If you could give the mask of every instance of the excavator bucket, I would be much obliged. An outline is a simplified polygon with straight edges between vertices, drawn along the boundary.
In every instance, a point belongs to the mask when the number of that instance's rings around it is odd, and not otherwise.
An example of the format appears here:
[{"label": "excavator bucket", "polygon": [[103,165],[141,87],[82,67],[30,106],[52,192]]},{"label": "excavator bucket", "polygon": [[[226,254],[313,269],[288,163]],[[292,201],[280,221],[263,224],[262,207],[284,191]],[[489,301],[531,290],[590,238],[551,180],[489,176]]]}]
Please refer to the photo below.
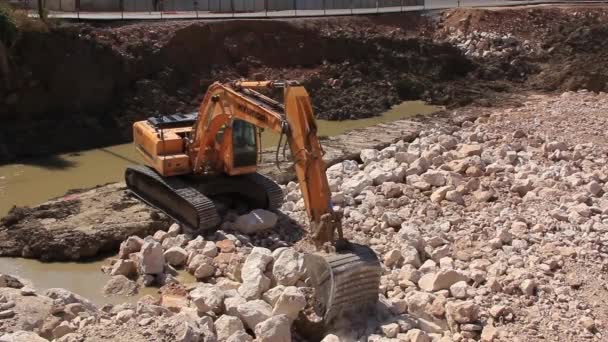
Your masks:
[{"label": "excavator bucket", "polygon": [[315,313],[322,318],[322,322],[317,322],[315,330],[320,333],[330,328],[337,318],[349,319],[350,316],[355,319],[363,313],[374,309],[378,301],[380,278],[382,270],[379,260],[374,251],[367,246],[350,243],[345,250],[330,254],[306,254],[305,263],[315,294],[316,301],[314,309]]}]

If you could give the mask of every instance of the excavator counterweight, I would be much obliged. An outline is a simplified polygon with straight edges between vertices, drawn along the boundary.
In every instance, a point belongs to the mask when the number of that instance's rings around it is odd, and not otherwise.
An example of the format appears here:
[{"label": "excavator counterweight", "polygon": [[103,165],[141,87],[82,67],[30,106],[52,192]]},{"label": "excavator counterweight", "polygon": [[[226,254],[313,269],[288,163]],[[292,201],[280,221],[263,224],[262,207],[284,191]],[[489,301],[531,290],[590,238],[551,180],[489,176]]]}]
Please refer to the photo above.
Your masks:
[{"label": "excavator counterweight", "polygon": [[[225,84],[215,83],[209,87],[197,113],[156,117],[133,123],[134,144],[146,164],[126,168],[125,178],[128,188],[144,202],[162,211],[190,230],[201,233],[217,228],[223,216],[230,210],[241,212],[258,208],[278,210],[283,202],[283,191],[274,181],[256,172],[261,146],[259,130],[268,129],[278,133],[287,141],[310,223],[310,239],[318,250],[324,249],[334,251],[306,255],[305,261],[309,277],[316,292],[317,304],[315,310],[321,321],[317,323],[317,329],[322,329],[346,312],[355,312],[363,306],[373,305],[377,302],[381,268],[376,254],[368,247],[349,243],[343,238],[340,213],[334,212],[323,158],[323,151],[317,135],[317,128],[309,96],[304,87],[290,81],[241,81]],[[260,88],[283,88],[283,104],[256,91]]]}]

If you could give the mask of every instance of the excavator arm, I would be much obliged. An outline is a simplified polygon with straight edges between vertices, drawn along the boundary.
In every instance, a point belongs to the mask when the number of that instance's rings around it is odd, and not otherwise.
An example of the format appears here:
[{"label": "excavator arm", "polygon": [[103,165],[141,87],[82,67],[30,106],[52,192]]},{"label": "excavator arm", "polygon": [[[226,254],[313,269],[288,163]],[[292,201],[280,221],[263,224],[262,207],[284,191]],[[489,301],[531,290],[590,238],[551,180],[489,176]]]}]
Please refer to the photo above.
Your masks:
[{"label": "excavator arm", "polygon": [[[236,119],[247,122],[258,128],[267,129],[286,136],[294,163],[294,167],[311,225],[312,239],[318,247],[329,242],[334,242],[334,232],[338,231],[339,239],[342,240],[341,221],[340,215],[334,212],[331,203],[331,193],[325,171],[326,167],[323,158],[323,151],[317,135],[317,129],[309,96],[305,88],[293,82],[235,82],[231,84],[214,83],[209,89],[199,109],[198,119],[194,129],[194,135],[190,144],[190,152],[193,157],[193,171],[202,172],[208,167],[213,168],[218,161],[214,139],[218,131]],[[283,88],[284,106],[254,90],[256,88]],[[228,169],[224,169],[229,175],[235,171]]]},{"label": "excavator arm", "polygon": [[[377,256],[369,247],[348,242],[343,238],[340,214],[333,211],[325,164],[309,95],[303,87],[294,82],[243,82],[215,83],[209,87],[197,115],[176,114],[134,123],[134,142],[147,166],[129,166],[125,173],[125,180],[129,189],[145,202],[163,211],[177,221],[200,232],[217,227],[222,221],[213,196],[230,195],[251,200],[254,208],[279,209],[283,196],[280,186],[256,172],[259,141],[255,136],[255,128],[272,130],[287,139],[310,224],[311,239],[319,252],[305,255],[304,261],[316,298],[314,310],[320,320],[297,320],[312,325],[302,330],[321,334],[336,317],[344,318],[352,313],[355,317],[377,304],[381,270]],[[280,103],[258,92],[260,88],[282,89],[284,103]],[[249,132],[249,140],[242,144],[243,132]]]}]

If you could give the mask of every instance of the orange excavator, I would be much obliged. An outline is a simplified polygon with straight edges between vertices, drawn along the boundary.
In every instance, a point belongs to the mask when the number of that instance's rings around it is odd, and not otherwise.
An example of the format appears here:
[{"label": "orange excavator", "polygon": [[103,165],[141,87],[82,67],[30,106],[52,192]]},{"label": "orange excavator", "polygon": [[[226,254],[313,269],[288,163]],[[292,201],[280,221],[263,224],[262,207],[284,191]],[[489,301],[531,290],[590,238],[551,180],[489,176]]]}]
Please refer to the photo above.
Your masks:
[{"label": "orange excavator", "polygon": [[[381,269],[377,256],[369,247],[348,242],[343,238],[340,213],[334,212],[320,144],[310,98],[304,87],[293,81],[238,81],[229,83],[215,83],[210,86],[197,113],[154,117],[133,124],[134,143],[146,164],[128,167],[125,176],[128,188],[143,201],[165,213],[186,227],[202,233],[217,228],[226,209],[245,200],[248,209],[259,208],[277,211],[283,203],[283,191],[274,181],[256,172],[261,153],[261,130],[266,129],[279,133],[289,144],[295,170],[310,222],[309,232],[318,252],[305,255],[305,264],[316,295],[316,312],[326,325],[337,317],[367,305],[377,303]],[[259,89],[283,89],[283,104],[261,93]]]}]

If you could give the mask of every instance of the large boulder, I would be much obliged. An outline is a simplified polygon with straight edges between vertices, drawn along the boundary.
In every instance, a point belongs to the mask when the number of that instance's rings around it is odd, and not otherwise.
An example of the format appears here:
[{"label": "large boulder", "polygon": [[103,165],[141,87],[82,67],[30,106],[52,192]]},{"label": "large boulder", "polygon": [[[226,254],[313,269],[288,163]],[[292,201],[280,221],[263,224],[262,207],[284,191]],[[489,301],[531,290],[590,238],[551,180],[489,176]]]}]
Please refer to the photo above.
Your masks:
[{"label": "large boulder", "polygon": [[177,267],[183,266],[186,262],[188,255],[187,251],[183,247],[174,246],[165,251],[164,254],[165,259],[169,265]]},{"label": "large boulder", "polygon": [[117,275],[111,277],[104,287],[103,291],[105,295],[126,296],[131,296],[137,294],[139,290],[139,286],[136,282],[129,279],[123,275]]},{"label": "large boulder", "polygon": [[234,316],[239,316],[238,313],[238,309],[237,311],[238,306],[247,302],[245,299],[237,295],[236,296],[230,297],[226,297],[224,301],[225,312],[229,315]]},{"label": "large boulder", "polygon": [[133,276],[137,274],[137,265],[135,261],[131,260],[119,259],[114,264],[111,269],[110,274],[112,276],[122,275],[123,276],[129,277]]},{"label": "large boulder", "polygon": [[22,295],[21,290],[6,287],[0,288],[0,317],[0,336],[5,333],[14,332],[21,330],[30,331],[36,329],[40,330],[46,321],[51,315],[51,310],[54,305],[52,299],[43,295],[27,296]]},{"label": "large boulder", "polygon": [[17,278],[13,276],[6,274],[0,274],[0,287],[18,288],[17,289],[24,287],[24,284]]},{"label": "large boulder", "polygon": [[244,331],[238,331],[233,334],[227,339],[224,341],[229,342],[253,342],[253,338],[248,334]]},{"label": "large boulder", "polygon": [[92,302],[85,298],[77,294],[65,289],[61,288],[50,288],[45,291],[42,295],[49,297],[54,300],[56,304],[65,306],[65,305],[73,303],[78,303],[82,304],[84,308],[88,311],[93,312],[97,311],[96,307]]},{"label": "large boulder", "polygon": [[141,249],[141,267],[144,274],[162,274],[165,266],[165,259],[162,246],[157,242],[153,240],[146,240]]},{"label": "large boulder", "polygon": [[241,276],[244,283],[239,287],[238,292],[242,297],[249,300],[252,299],[259,299],[262,293],[269,289],[271,282],[269,278],[264,273],[269,263],[273,260],[272,253],[267,248],[255,247],[247,257],[241,271]]},{"label": "large boulder", "polygon": [[256,341],[263,342],[291,342],[291,322],[290,318],[285,315],[279,315],[268,318],[264,321],[259,323],[255,328]]},{"label": "large boulder", "polygon": [[217,337],[219,341],[223,341],[227,339],[232,335],[240,331],[244,331],[244,327],[242,321],[237,317],[227,315],[223,315],[217,319],[214,324]]},{"label": "large boulder", "polygon": [[299,312],[305,307],[306,303],[306,299],[303,293],[297,287],[293,286],[288,286],[281,294],[277,300],[274,306],[273,311],[274,316],[282,314],[287,315],[291,320],[295,320],[298,316]]},{"label": "large boulder", "polygon": [[200,283],[195,289],[190,292],[190,296],[192,300],[192,303],[197,307],[198,311],[202,313],[211,311],[217,314],[221,313],[223,310],[223,304],[225,295],[223,291],[216,286],[210,284]]},{"label": "large boulder", "polygon": [[376,161],[379,159],[379,151],[375,149],[362,149],[360,153],[360,157],[365,166],[371,162]]},{"label": "large boulder", "polygon": [[275,226],[277,222],[277,215],[269,211],[262,209],[255,209],[249,213],[244,215],[239,216],[235,221],[232,226],[235,229],[243,233],[248,234],[252,234],[261,231],[269,229]]},{"label": "large boulder", "polygon": [[292,248],[284,247],[276,250],[272,253],[274,260],[272,271],[274,277],[278,284],[286,286],[294,285],[306,272],[304,265],[304,259],[303,255]]},{"label": "large boulder", "polygon": [[47,339],[42,338],[37,334],[33,332],[20,330],[9,334],[0,335],[0,342],[47,342]]},{"label": "large boulder", "polygon": [[419,279],[418,284],[420,288],[428,292],[442,290],[447,290],[454,284],[461,281],[467,281],[468,279],[466,276],[454,270],[442,270],[437,273],[428,273],[424,275]]},{"label": "large boulder", "polygon": [[264,321],[272,316],[272,308],[269,304],[262,300],[254,300],[242,304],[237,307],[238,314],[242,321],[246,324],[248,328],[254,330],[257,324]]},{"label": "large boulder", "polygon": [[343,182],[340,189],[347,195],[355,196],[359,195],[364,188],[373,184],[373,180],[367,173],[363,172],[358,172]]},{"label": "large boulder", "polygon": [[143,239],[137,236],[130,236],[124,241],[120,244],[119,253],[119,258],[124,259],[128,259],[131,253],[135,253],[140,251],[144,243]]}]

